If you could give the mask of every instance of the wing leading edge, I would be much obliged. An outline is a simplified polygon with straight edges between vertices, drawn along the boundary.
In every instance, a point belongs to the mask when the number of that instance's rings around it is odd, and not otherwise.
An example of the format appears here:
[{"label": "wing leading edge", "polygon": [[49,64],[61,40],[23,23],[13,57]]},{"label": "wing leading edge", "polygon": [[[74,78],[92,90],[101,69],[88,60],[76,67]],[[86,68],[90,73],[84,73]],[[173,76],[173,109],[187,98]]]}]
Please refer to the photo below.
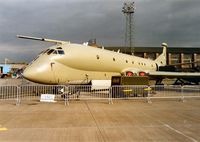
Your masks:
[{"label": "wing leading edge", "polygon": [[149,72],[149,75],[148,76],[153,79],[156,79],[156,84],[157,84],[161,83],[164,78],[170,78],[170,79],[174,78],[178,79],[174,82],[176,83],[177,81],[181,81],[181,83],[184,83],[184,80],[190,83],[190,84],[194,84],[199,85],[200,83],[200,73],[194,72],[196,73],[184,72],[169,72],[159,71],[155,71],[153,72]]},{"label": "wing leading edge", "polygon": [[158,77],[169,78],[184,77],[185,78],[186,77],[190,77],[188,78],[192,77],[196,77],[200,78],[200,73],[196,73],[182,72],[169,72],[159,71],[155,71],[153,72],[149,72],[149,76],[152,77],[156,77],[157,76]]}]

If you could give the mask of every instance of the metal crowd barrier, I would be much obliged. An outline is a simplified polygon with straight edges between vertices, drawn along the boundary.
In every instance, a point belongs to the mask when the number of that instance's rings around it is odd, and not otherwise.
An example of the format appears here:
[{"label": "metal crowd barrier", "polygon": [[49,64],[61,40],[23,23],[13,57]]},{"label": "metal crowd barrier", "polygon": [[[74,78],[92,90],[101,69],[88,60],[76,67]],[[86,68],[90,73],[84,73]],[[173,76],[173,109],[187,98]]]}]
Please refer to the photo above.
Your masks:
[{"label": "metal crowd barrier", "polygon": [[180,86],[182,85],[159,85],[161,86],[154,85],[153,87],[152,85],[152,90],[154,90],[155,94],[151,96],[150,94],[150,98],[153,99],[161,99],[159,98],[165,99],[169,99],[167,98],[171,99],[173,98],[176,99],[181,99],[183,102],[185,98],[195,98],[200,97],[200,86],[198,85]]},{"label": "metal crowd barrier", "polygon": [[96,87],[89,85],[67,85],[69,86],[61,85],[25,85],[21,86],[0,86],[0,101],[15,101],[17,105],[24,101],[41,101],[41,95],[53,95],[53,101],[63,101],[65,105],[68,105],[70,101],[85,100],[105,100],[112,104],[114,100],[125,99],[141,99],[151,103],[153,99],[176,99],[184,101],[188,98],[200,98],[200,86],[191,86],[169,85],[159,85],[161,86],[155,85],[150,86],[140,85],[122,85],[109,87],[105,88],[105,86],[100,86]]},{"label": "metal crowd barrier", "polygon": [[0,86],[0,100],[16,100],[16,99],[18,95],[18,86]]},{"label": "metal crowd barrier", "polygon": [[61,91],[61,89],[65,88],[65,86],[59,85],[36,85],[38,86],[34,85],[28,85],[24,86],[21,86],[20,89],[20,99],[23,100],[40,100],[41,94],[51,94],[55,95],[55,100],[59,100],[61,99],[61,95],[63,94]]}]

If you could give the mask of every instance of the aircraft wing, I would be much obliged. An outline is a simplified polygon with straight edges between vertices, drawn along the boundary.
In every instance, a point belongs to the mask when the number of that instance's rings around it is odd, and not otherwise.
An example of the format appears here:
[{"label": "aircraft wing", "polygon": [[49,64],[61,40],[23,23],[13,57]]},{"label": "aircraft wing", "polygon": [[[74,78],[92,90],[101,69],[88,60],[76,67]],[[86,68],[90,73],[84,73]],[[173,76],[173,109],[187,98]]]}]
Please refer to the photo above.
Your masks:
[{"label": "aircraft wing", "polygon": [[43,38],[34,37],[19,35],[16,36],[19,38],[28,39],[33,40],[37,40],[47,42],[51,42],[57,44],[61,44],[70,43],[66,41],[55,40]]},{"label": "aircraft wing", "polygon": [[159,71],[155,71],[153,72],[149,72],[149,76],[155,78],[157,77],[162,78],[193,78],[195,77],[200,79],[200,73],[194,72],[196,73],[186,72],[171,72]]}]

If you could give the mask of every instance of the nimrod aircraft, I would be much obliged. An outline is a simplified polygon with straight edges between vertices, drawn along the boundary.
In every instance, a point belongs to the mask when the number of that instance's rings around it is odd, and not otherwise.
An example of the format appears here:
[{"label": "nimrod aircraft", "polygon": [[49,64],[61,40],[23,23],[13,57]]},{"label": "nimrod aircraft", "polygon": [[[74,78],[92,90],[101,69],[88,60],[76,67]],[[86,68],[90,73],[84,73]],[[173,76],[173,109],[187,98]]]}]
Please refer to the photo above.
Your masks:
[{"label": "nimrod aircraft", "polygon": [[169,77],[169,78],[180,77],[185,79],[190,78],[196,79],[200,77],[200,73],[191,73],[175,72],[171,72],[159,71],[159,67],[166,65],[166,53],[167,45],[166,43],[162,43],[163,52],[157,59],[153,60],[125,54],[117,52],[106,50],[103,48],[95,48],[86,44],[76,44],[64,41],[55,40],[25,36],[18,35],[17,37],[20,38],[50,42],[55,44],[39,54],[37,58],[30,63],[25,69],[22,75],[27,79],[34,82],[45,84],[87,84],[93,80],[111,80],[111,77],[116,75],[135,76],[142,76],[147,75],[150,77],[157,78],[159,79]]}]

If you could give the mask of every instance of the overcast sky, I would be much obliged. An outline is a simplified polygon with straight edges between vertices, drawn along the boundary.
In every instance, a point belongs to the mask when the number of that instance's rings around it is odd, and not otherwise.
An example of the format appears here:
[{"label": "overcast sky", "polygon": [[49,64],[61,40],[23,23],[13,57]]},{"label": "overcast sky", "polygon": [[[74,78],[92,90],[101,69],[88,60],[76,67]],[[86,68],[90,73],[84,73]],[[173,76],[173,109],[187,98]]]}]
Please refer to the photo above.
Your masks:
[{"label": "overcast sky", "polygon": [[[17,61],[31,61],[40,52],[51,44],[43,43],[36,41],[32,41],[15,38],[17,34],[48,38],[52,39],[65,40],[78,43],[82,43],[92,38],[96,38],[98,43],[105,46],[120,46],[124,45],[125,25],[125,18],[122,12],[121,12],[124,0],[0,0],[0,62],[4,62],[4,58],[9,58],[12,62]],[[135,2],[136,8],[134,16],[134,46],[160,46],[160,43],[167,42],[171,46],[185,46],[200,47],[200,0],[134,0]]]}]

